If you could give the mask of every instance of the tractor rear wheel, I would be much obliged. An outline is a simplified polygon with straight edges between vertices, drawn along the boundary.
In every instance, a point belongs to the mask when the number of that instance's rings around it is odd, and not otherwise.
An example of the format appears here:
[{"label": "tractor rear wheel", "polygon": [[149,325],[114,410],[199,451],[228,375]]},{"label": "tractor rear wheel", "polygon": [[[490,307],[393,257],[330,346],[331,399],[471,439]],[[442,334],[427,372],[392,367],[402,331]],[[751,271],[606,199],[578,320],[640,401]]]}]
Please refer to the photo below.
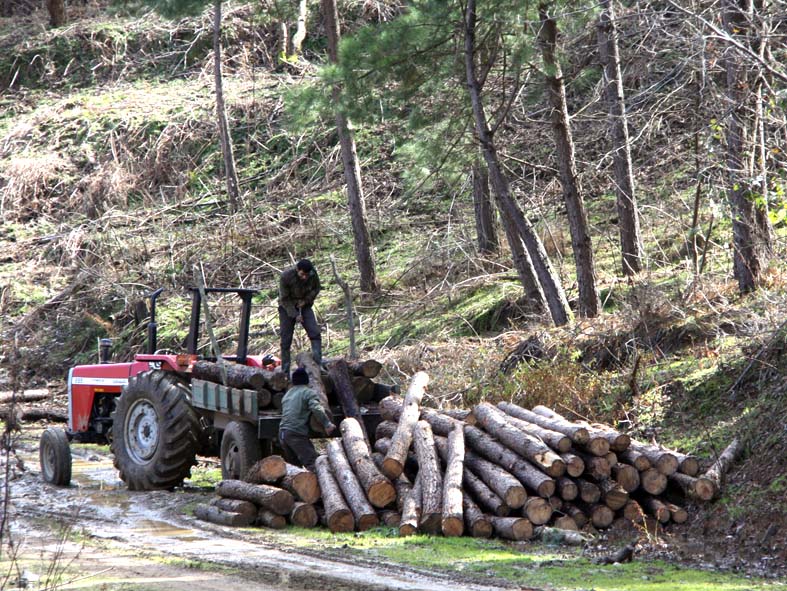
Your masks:
[{"label": "tractor rear wheel", "polygon": [[249,470],[262,457],[260,444],[255,427],[249,423],[233,421],[227,425],[222,437],[220,455],[223,479],[244,479]]},{"label": "tractor rear wheel", "polygon": [[48,428],[41,435],[39,447],[40,464],[42,477],[45,481],[58,486],[69,486],[72,472],[72,460],[69,443],[66,433],[62,429]]},{"label": "tractor rear wheel", "polygon": [[190,473],[191,467],[196,464],[196,454],[199,448],[201,429],[198,416],[191,405],[188,388],[172,374],[158,369],[141,373],[131,378],[122,391],[113,414],[113,437],[111,448],[114,455],[114,465],[119,470],[121,479],[127,484],[130,490],[145,490],[170,489],[180,484]]}]

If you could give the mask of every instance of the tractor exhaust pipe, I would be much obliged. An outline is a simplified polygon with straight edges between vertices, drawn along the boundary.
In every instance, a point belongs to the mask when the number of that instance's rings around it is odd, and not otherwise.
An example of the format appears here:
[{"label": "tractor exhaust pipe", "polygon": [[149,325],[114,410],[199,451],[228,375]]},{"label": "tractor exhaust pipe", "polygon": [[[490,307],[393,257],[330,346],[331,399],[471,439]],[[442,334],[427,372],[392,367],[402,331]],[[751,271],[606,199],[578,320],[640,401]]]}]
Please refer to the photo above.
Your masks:
[{"label": "tractor exhaust pipe", "polygon": [[107,364],[111,363],[111,354],[110,350],[112,345],[112,339],[106,338],[100,338],[99,341],[99,349],[98,353],[99,359],[99,364]]},{"label": "tractor exhaust pipe", "polygon": [[157,349],[157,325],[155,317],[156,307],[156,300],[160,294],[164,291],[164,288],[160,288],[147,296],[150,300],[150,317],[148,325],[148,354],[154,354]]}]

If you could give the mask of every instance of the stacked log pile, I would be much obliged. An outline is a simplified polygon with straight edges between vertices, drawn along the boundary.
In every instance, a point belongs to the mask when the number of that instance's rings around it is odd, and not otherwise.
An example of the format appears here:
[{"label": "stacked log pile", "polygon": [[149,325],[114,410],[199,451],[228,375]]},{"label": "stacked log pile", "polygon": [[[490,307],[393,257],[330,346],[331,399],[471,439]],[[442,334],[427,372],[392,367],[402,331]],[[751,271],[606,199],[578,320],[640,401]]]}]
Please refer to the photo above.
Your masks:
[{"label": "stacked log pile", "polygon": [[[739,447],[731,446],[705,474],[700,475],[698,461],[688,456],[635,440],[609,426],[569,420],[546,407],[523,408],[510,403],[481,403],[472,410],[447,413],[420,406],[429,377],[423,372],[414,375],[405,397],[389,396],[379,402],[382,421],[376,430],[373,447],[356,418],[348,417],[340,424],[341,438],[332,439],[315,467],[322,503],[317,509],[321,522],[335,532],[359,531],[381,524],[398,527],[400,536],[421,533],[455,536],[466,535],[521,540],[557,530],[589,530],[607,528],[617,519],[654,523],[683,523],[689,518],[686,510],[675,502],[678,497],[706,501],[717,496],[723,476]],[[315,503],[284,482],[288,475],[265,478],[252,468],[249,476],[263,489],[251,494],[238,483],[221,483],[218,491],[223,497],[255,503],[258,524],[274,526],[259,517],[262,512],[286,515],[296,505],[272,507],[272,486],[278,484],[280,492],[298,495],[302,503]],[[248,520],[255,512],[249,507],[235,511],[225,498],[222,505],[214,504],[210,509],[241,514]],[[245,519],[233,516],[227,523],[232,525]],[[286,475],[297,469],[284,465]]]}]

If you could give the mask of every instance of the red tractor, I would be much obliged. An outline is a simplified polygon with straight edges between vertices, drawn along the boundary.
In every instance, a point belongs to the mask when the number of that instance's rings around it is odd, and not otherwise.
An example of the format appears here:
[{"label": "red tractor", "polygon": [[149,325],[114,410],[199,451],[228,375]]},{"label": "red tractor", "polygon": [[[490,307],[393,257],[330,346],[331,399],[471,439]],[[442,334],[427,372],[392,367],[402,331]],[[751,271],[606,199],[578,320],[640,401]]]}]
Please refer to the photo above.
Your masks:
[{"label": "red tractor", "polygon": [[[188,477],[198,455],[220,455],[223,478],[241,478],[252,464],[274,450],[280,416],[277,411],[258,409],[256,391],[232,388],[193,377],[192,370],[196,362],[205,358],[198,354],[198,345],[202,297],[199,290],[192,288],[191,319],[185,354],[157,349],[156,300],[164,289],[150,293],[150,320],[148,326],[148,353],[136,355],[133,362],[113,363],[109,361],[109,340],[100,341],[99,364],[75,366],[67,374],[69,421],[67,430],[48,428],[40,438],[40,459],[43,478],[54,485],[69,485],[71,477],[71,456],[69,442],[109,443],[121,478],[131,490],[172,489]],[[233,293],[239,295],[241,306],[237,353],[223,356],[225,362],[261,368],[269,361],[261,356],[248,355],[247,348],[252,299],[258,290],[239,288],[206,288],[204,293]],[[363,415],[368,430],[372,434],[380,419],[376,409],[371,409]],[[340,408],[332,408],[336,424],[343,418]]]}]

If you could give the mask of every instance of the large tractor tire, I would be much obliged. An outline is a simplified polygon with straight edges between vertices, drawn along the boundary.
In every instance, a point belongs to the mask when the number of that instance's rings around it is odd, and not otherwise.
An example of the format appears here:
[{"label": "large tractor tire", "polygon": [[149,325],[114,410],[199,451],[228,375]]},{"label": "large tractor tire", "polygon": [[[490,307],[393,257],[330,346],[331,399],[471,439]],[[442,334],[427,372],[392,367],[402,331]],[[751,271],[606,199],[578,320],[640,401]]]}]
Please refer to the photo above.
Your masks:
[{"label": "large tractor tire", "polygon": [[62,429],[48,428],[41,435],[39,447],[40,466],[42,476],[45,481],[58,486],[68,486],[71,480],[72,470],[72,459],[68,437]]},{"label": "large tractor tire", "polygon": [[198,416],[191,405],[188,388],[173,375],[165,371],[151,370],[132,377],[122,391],[113,414],[113,437],[111,448],[114,455],[114,464],[130,490],[147,490],[170,489],[182,483],[183,479],[190,475],[190,468],[196,464],[196,456],[199,446],[201,429]]},{"label": "large tractor tire", "polygon": [[222,473],[222,479],[232,479],[243,480],[251,467],[262,457],[261,448],[254,425],[243,422],[232,421],[227,426],[222,437],[220,454]]}]

